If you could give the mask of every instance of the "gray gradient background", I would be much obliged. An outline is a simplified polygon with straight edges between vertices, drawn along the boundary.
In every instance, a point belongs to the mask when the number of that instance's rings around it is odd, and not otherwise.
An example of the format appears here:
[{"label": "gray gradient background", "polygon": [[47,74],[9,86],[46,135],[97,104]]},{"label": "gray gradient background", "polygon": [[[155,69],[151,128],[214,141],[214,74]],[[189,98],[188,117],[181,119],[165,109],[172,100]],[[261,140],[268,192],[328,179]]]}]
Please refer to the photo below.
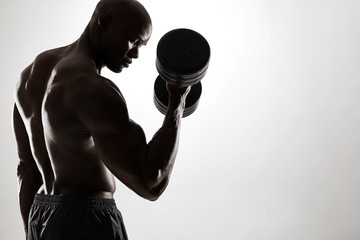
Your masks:
[{"label": "gray gradient background", "polygon": [[[180,150],[169,187],[158,201],[152,202],[142,199],[119,183],[115,197],[119,208],[123,214],[130,239],[178,240],[182,239],[275,240],[287,239],[296,240],[360,240],[360,93],[360,2],[347,0],[273,0],[174,1],[164,0],[142,0],[153,19],[154,31],[149,45],[141,49],[140,58],[128,69],[117,75],[105,70],[103,74],[116,82],[127,99],[130,117],[143,126],[149,140],[162,123],[162,116],[152,104],[153,83],[157,75],[154,62],[156,45],[161,36],[169,30],[180,27],[192,28],[205,36],[213,49],[209,72],[203,81],[204,90],[198,110],[183,121]],[[17,202],[17,184],[16,175],[17,157],[11,122],[13,89],[21,71],[42,51],[71,43],[79,37],[89,20],[97,1],[71,0],[56,1],[42,0],[15,0],[0,2],[1,115],[0,208],[0,235],[2,240],[23,239],[22,225]]]}]

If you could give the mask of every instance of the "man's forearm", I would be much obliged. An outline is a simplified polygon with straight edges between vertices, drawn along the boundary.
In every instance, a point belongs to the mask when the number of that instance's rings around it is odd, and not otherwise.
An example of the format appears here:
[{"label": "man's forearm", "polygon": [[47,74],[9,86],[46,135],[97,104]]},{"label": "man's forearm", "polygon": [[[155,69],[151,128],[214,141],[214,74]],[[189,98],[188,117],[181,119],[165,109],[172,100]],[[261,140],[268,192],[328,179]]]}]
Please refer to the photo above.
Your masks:
[{"label": "man's forearm", "polygon": [[185,101],[186,95],[174,97],[170,96],[168,109],[162,126],[156,133],[148,145],[147,164],[147,172],[152,174],[147,178],[150,179],[149,184],[150,189],[160,194],[163,192],[167,185],[174,163],[177,154],[179,141],[180,127],[183,113],[185,106]]},{"label": "man's forearm", "polygon": [[18,169],[19,187],[19,199],[20,209],[23,221],[25,232],[27,236],[28,228],[28,220],[31,206],[33,202],[35,194],[36,194],[42,185],[42,181],[41,176],[40,174],[30,169],[26,169],[26,167],[21,166],[20,165]]}]

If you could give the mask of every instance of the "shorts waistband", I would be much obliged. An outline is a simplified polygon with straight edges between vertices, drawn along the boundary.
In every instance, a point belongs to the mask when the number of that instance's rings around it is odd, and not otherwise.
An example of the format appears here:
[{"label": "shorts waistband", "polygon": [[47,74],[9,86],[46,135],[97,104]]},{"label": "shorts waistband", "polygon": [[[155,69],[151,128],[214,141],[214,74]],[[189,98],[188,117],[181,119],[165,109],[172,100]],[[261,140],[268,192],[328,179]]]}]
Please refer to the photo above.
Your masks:
[{"label": "shorts waistband", "polygon": [[104,198],[90,197],[79,196],[59,195],[52,195],[36,194],[34,200],[33,204],[52,205],[58,205],[80,207],[80,206],[84,207],[103,208],[109,209],[116,208],[115,200],[113,199]]}]

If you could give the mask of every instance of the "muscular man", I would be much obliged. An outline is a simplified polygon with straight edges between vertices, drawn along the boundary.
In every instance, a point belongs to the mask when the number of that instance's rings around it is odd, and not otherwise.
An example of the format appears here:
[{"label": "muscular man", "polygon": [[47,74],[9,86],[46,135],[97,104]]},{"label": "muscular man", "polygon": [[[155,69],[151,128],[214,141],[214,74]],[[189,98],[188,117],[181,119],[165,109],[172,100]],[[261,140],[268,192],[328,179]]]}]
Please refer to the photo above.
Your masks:
[{"label": "muscular man", "polygon": [[118,87],[99,73],[104,66],[117,73],[131,64],[132,60],[138,58],[139,48],[147,43],[150,37],[152,28],[150,16],[142,5],[134,0],[101,0],[84,32],[78,40],[70,45],[41,53],[22,73],[16,88],[14,114],[14,127],[20,161],[18,168],[18,175],[20,184],[19,199],[26,235],[31,239],[127,239],[126,233],[120,213],[116,208],[113,196],[115,189],[114,176],[141,197],[155,201],[163,192],[167,186],[177,152],[180,124],[189,88],[178,88],[167,84],[169,95],[169,106],[162,125],[148,144],[141,127],[129,118],[125,101]]}]

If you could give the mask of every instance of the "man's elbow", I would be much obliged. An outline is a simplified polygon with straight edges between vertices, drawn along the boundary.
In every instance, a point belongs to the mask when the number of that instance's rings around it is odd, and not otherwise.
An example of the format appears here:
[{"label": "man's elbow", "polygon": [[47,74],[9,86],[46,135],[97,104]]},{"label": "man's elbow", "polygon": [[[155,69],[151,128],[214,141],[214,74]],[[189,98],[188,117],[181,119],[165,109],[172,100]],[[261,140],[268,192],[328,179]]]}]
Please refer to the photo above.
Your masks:
[{"label": "man's elbow", "polygon": [[151,201],[155,201],[158,200],[161,195],[162,195],[166,188],[168,184],[168,178],[166,178],[161,181],[161,182],[156,185],[152,187],[149,187],[149,197],[146,198]]},{"label": "man's elbow", "polygon": [[23,178],[31,179],[34,184],[41,185],[42,183],[42,177],[40,173],[36,167],[30,165],[25,163],[24,161],[20,161],[17,168],[17,176],[20,183],[25,179]]},{"label": "man's elbow", "polygon": [[147,200],[151,201],[155,201],[159,198],[161,194],[154,192],[148,189],[145,191],[135,191],[136,194],[141,197]]},{"label": "man's elbow", "polygon": [[17,167],[17,176],[19,180],[22,180],[28,171],[28,167],[27,166],[24,162],[25,161],[20,161]]},{"label": "man's elbow", "polygon": [[160,192],[149,191],[149,193],[144,196],[141,196],[144,198],[152,202],[153,202],[159,199],[163,192],[164,191]]},{"label": "man's elbow", "polygon": [[142,187],[140,188],[133,188],[134,192],[141,197],[147,200],[151,201],[155,201],[159,199],[159,198],[163,193],[166,187],[167,183],[163,183],[163,182],[159,184],[154,186],[150,186],[147,184],[142,184]]},{"label": "man's elbow", "polygon": [[152,202],[153,202],[159,199],[160,196],[152,196],[145,199],[147,199],[148,200]]}]

